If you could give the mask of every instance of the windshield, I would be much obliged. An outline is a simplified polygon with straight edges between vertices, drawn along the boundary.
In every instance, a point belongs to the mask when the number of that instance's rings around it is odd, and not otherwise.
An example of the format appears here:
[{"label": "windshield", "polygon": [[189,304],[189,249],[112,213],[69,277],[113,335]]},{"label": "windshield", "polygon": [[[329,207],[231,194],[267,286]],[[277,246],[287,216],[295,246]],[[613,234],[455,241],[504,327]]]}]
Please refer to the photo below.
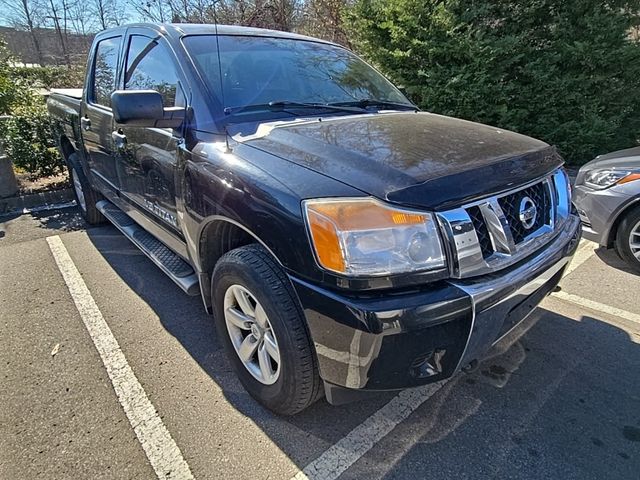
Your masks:
[{"label": "windshield", "polygon": [[[375,101],[412,106],[411,102],[385,78],[351,52],[340,47],[309,41],[275,38],[219,35],[220,55],[219,69],[215,35],[186,36],[183,42],[204,79],[228,113],[240,112],[246,107],[264,105],[266,110],[270,103],[288,102],[290,107],[295,108],[294,104],[326,104],[354,103],[368,101],[362,105],[373,105],[370,101]],[[222,72],[222,93],[220,86],[220,72]]]}]

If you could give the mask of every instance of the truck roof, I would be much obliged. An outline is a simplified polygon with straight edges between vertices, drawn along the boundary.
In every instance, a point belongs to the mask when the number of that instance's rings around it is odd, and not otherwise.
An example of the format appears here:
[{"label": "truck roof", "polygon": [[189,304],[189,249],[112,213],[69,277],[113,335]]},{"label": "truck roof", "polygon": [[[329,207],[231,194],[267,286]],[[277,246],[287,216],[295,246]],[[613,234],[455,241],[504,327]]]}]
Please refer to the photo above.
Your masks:
[{"label": "truck roof", "polygon": [[144,27],[174,35],[179,37],[186,35],[215,35],[216,33],[220,35],[231,35],[254,36],[277,38],[292,39],[318,42],[327,44],[336,45],[335,43],[320,39],[294,33],[260,28],[217,24],[217,30],[215,24],[166,23],[135,23],[121,26],[106,30],[101,33],[117,30],[121,30],[130,27]]}]

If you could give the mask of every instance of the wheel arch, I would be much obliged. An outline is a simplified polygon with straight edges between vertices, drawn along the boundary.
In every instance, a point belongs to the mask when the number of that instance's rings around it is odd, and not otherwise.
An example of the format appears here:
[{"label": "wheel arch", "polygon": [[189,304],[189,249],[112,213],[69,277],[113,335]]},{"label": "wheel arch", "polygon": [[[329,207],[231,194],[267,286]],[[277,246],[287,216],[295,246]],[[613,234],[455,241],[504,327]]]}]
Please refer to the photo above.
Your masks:
[{"label": "wheel arch", "polygon": [[77,151],[69,139],[66,134],[62,134],[60,137],[58,142],[60,151],[64,159],[67,160],[75,153],[77,153]]},{"label": "wheel arch", "polygon": [[629,201],[622,205],[616,213],[610,227],[606,238],[607,238],[606,246],[609,248],[613,247],[616,237],[619,226],[621,222],[630,211],[636,208],[640,208],[640,194],[639,196],[634,197]]},{"label": "wheel arch", "polygon": [[85,176],[89,177],[87,166],[86,168],[85,163],[83,160],[83,155],[84,151],[80,151],[69,138],[65,133],[62,133],[58,140],[58,148],[68,168],[72,161],[71,159],[75,154],[77,166],[84,172]]},{"label": "wheel arch", "polygon": [[201,294],[207,311],[211,312],[211,303],[210,294],[212,273],[217,261],[226,253],[236,248],[253,243],[259,243],[281,267],[283,265],[280,259],[264,241],[248,227],[237,221],[225,216],[215,215],[206,218],[199,229],[196,244],[196,258],[200,278]]}]

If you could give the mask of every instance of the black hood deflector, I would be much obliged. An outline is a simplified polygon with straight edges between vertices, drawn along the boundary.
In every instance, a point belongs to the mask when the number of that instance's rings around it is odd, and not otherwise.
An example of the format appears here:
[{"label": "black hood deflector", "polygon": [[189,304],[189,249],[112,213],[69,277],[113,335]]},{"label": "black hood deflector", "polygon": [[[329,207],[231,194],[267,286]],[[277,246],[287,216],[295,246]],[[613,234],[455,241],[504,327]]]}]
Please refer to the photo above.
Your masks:
[{"label": "black hood deflector", "polygon": [[548,147],[543,150],[499,161],[490,165],[480,167],[475,170],[456,173],[447,176],[435,178],[416,185],[388,193],[386,199],[391,202],[435,210],[443,210],[464,204],[481,197],[500,193],[542,177],[563,165],[563,160],[557,153],[555,147]]}]

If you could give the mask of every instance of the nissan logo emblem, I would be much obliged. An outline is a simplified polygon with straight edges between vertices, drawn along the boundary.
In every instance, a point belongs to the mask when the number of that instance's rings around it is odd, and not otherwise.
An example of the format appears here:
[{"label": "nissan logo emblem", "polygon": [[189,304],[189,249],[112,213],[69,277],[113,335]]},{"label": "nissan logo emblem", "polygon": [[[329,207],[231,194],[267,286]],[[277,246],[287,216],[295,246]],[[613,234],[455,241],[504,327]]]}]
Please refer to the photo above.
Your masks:
[{"label": "nissan logo emblem", "polygon": [[535,204],[531,198],[526,196],[521,199],[520,203],[519,212],[519,219],[526,230],[531,229],[535,225],[537,217],[537,208]]}]

